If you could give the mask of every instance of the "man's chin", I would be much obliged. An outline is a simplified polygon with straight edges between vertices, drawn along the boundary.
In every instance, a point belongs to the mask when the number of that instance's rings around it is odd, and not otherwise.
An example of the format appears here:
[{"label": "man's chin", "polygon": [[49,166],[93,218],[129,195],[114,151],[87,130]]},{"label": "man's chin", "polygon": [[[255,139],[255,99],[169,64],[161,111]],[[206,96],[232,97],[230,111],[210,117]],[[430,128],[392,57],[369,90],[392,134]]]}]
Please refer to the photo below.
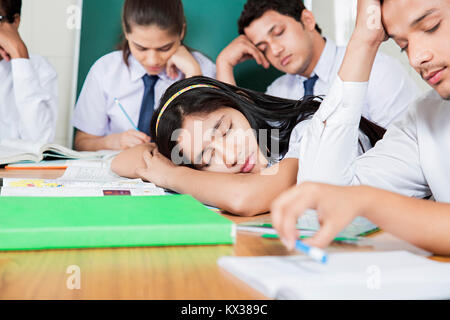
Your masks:
[{"label": "man's chin", "polygon": [[448,88],[437,88],[436,90],[438,94],[442,97],[442,99],[446,100],[450,100],[450,89]]}]

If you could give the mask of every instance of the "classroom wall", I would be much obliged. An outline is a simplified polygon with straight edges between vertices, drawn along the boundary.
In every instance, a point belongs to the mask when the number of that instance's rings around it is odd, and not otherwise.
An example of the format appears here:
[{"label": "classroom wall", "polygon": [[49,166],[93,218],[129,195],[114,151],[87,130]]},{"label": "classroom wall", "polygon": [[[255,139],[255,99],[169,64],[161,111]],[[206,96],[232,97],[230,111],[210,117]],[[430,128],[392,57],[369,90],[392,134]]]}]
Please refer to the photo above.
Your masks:
[{"label": "classroom wall", "polygon": [[28,47],[29,52],[41,55],[48,59],[55,69],[58,74],[59,98],[59,110],[55,142],[67,146],[69,145],[69,122],[74,99],[74,70],[76,66],[76,54],[78,26],[75,20],[77,15],[77,10],[81,9],[81,1],[77,0],[23,0],[22,17],[22,22],[20,28],[20,33]]},{"label": "classroom wall", "polygon": [[[354,29],[357,6],[357,0],[312,0],[312,10],[320,27],[322,28],[323,34],[335,41],[337,45],[345,46],[348,42]],[[431,88],[427,83],[423,81],[417,73],[409,64],[408,59],[405,53],[401,53],[399,48],[392,39],[381,45],[381,51],[399,60],[405,68],[410,76],[414,79],[422,91],[426,91]]]}]

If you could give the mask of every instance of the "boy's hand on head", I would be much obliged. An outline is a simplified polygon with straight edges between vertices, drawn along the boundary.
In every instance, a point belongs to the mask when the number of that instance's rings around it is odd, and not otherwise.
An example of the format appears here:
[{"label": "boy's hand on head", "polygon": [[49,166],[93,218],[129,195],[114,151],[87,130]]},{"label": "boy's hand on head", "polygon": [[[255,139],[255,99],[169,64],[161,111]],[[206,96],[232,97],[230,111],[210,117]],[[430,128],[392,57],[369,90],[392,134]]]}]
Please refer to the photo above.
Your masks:
[{"label": "boy's hand on head", "polygon": [[22,58],[26,59],[30,58],[29,57],[27,48],[19,34],[17,28],[13,24],[7,23],[0,23],[0,54],[2,58],[8,61],[12,59]]},{"label": "boy's hand on head", "polygon": [[173,174],[176,167],[171,161],[159,153],[158,149],[156,147],[151,150],[143,152],[143,159],[146,165],[146,168],[140,168],[136,169],[136,174],[143,179],[147,181],[151,182],[160,187],[166,188],[170,188],[169,183],[171,175]]},{"label": "boy's hand on head", "polygon": [[254,59],[258,65],[260,65],[267,69],[270,67],[270,64],[262,52],[244,35],[240,35],[240,36],[233,40],[226,48],[222,50],[217,59],[217,64],[222,64],[228,67],[233,68],[237,65],[247,60]]},{"label": "boy's hand on head", "polygon": [[172,79],[176,79],[178,76],[178,70],[185,74],[186,78],[190,78],[190,77],[202,75],[202,71],[198,62],[185,46],[180,45],[176,52],[172,56],[168,61],[166,65],[166,74]]},{"label": "boy's hand on head", "polygon": [[374,45],[378,45],[387,40],[387,36],[386,32],[382,23],[381,12],[381,7],[380,0],[358,0],[358,8],[357,13],[356,26],[354,31],[353,36],[365,41],[369,43]]},{"label": "boy's hand on head", "polygon": [[112,134],[107,137],[109,141],[108,142],[109,148],[113,150],[123,150],[134,147],[141,144],[150,142],[150,137],[144,133],[139,131],[133,130],[129,130],[119,134]]},{"label": "boy's hand on head", "polygon": [[311,209],[316,210],[321,228],[314,237],[305,240],[308,244],[323,248],[330,244],[338,233],[354,220],[354,218],[362,213],[366,204],[360,187],[340,187],[315,183],[304,183],[294,187],[280,195],[272,204],[271,209],[271,214],[273,225],[285,245],[289,249],[293,249],[298,235],[296,228],[297,218],[303,214],[306,210]]}]

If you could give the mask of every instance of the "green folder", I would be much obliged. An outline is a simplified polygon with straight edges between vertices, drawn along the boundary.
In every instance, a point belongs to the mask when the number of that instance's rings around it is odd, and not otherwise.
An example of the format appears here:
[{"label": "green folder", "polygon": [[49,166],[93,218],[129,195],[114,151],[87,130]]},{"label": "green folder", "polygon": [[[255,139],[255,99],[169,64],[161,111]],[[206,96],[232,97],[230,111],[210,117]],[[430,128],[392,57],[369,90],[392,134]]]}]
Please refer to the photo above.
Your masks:
[{"label": "green folder", "polygon": [[113,247],[164,246],[181,245],[210,245],[234,243],[234,225],[231,221],[208,209],[189,195],[171,195],[169,196],[134,197],[121,196],[92,198],[42,198],[0,197],[0,250],[25,250],[67,248]]}]

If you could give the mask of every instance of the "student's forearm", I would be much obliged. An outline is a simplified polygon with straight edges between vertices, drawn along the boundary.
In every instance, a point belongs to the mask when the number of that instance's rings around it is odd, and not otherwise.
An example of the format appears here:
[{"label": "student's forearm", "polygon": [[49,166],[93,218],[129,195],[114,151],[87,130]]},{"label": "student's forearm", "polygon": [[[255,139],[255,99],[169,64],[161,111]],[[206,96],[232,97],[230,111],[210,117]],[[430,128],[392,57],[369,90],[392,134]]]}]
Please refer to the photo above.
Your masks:
[{"label": "student's forearm", "polygon": [[236,85],[236,83],[234,75],[234,68],[226,63],[222,62],[218,59],[216,64],[217,76],[217,80],[227,83],[231,85]]},{"label": "student's forearm", "polygon": [[200,201],[207,204],[221,208],[231,213],[246,216],[251,216],[269,211],[271,202],[282,192],[295,184],[295,175],[291,175],[290,172],[280,172],[278,176],[259,174],[229,174],[208,172],[204,172],[184,167],[178,167],[169,182],[169,188],[177,192],[190,194]]},{"label": "student's forearm", "polygon": [[450,204],[437,203],[435,202],[410,198],[384,191],[367,187],[359,187],[363,189],[367,205],[364,211],[364,216],[384,230],[392,234],[426,250],[437,254],[450,255],[450,238],[449,234],[450,226]]},{"label": "student's forearm", "polygon": [[252,215],[268,210],[269,206],[268,204],[266,210],[261,209],[256,212],[248,207],[249,203],[245,203],[246,195],[251,189],[250,182],[251,178],[250,175],[234,174],[226,174],[210,172],[204,172],[184,167],[176,167],[177,171],[169,183],[169,188],[177,192],[191,195],[200,201],[209,205],[215,206],[235,214],[242,215]]},{"label": "student's forearm", "polygon": [[154,145],[150,144],[143,144],[132,148],[130,148],[122,152],[116,156],[113,160],[111,164],[111,170],[118,175],[124,177],[128,178],[135,179],[139,177],[136,172],[136,169],[145,167],[145,163],[142,156],[144,151],[153,149]]},{"label": "student's forearm", "polygon": [[110,142],[110,140],[109,136],[104,136],[106,137],[85,137],[77,138],[76,136],[74,144],[76,150],[81,151],[88,151],[109,150],[116,150]]},{"label": "student's forearm", "polygon": [[361,36],[354,33],[347,47],[344,59],[339,72],[339,77],[345,82],[365,82],[369,81],[370,75],[375,58],[380,45],[380,43],[375,43],[367,41]]}]

